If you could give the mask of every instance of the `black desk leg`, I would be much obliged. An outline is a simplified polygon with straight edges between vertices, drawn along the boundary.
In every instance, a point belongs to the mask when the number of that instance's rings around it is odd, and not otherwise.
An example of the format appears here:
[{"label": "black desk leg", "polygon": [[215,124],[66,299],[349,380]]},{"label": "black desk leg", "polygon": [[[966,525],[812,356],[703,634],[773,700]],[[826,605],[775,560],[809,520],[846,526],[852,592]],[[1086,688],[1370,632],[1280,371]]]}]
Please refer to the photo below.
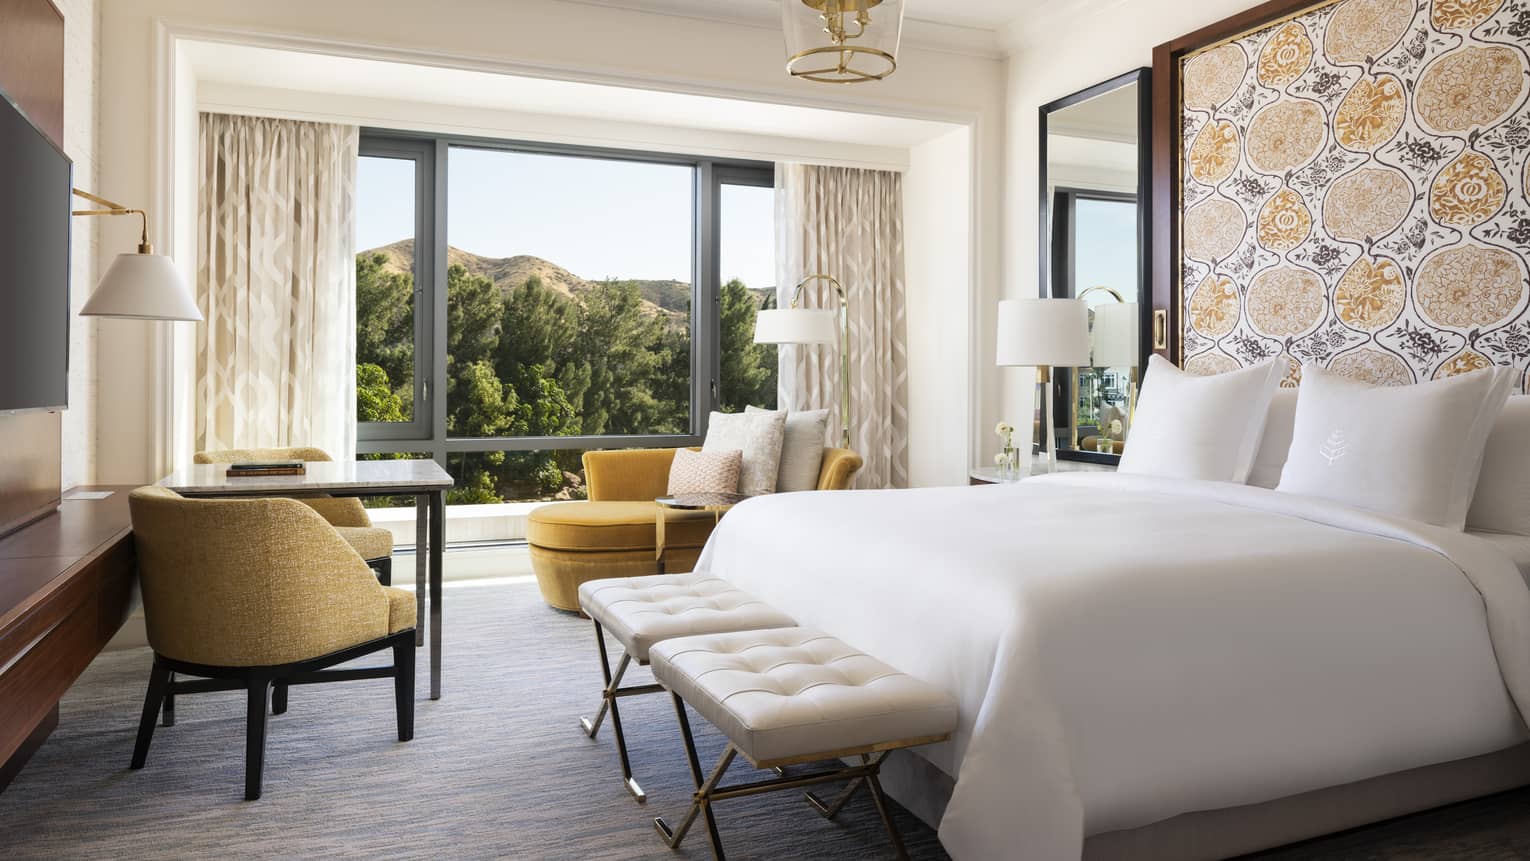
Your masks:
[{"label": "black desk leg", "polygon": [[442,628],[442,596],[444,553],[444,492],[437,491],[429,495],[429,544],[430,635],[431,643],[430,663],[431,683],[431,699],[438,700],[441,696]]},{"label": "black desk leg", "polygon": [[427,587],[428,543],[428,518],[430,494],[417,494],[416,499],[416,540],[415,544],[417,621],[416,630],[416,647],[423,646],[427,628],[426,603]]}]

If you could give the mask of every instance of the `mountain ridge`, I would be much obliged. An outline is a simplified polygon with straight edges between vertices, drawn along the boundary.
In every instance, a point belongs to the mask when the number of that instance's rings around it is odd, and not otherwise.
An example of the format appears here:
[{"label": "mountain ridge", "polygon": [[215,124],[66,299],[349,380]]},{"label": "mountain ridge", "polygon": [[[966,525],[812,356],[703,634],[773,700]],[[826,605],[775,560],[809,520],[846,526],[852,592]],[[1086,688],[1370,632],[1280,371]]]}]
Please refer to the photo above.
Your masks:
[{"label": "mountain ridge", "polygon": [[[460,264],[471,274],[488,278],[503,296],[518,287],[533,275],[539,277],[544,286],[570,299],[577,299],[580,294],[596,286],[600,281],[583,278],[548,260],[531,255],[519,255],[503,258],[487,257],[454,247],[448,247],[448,265]],[[636,286],[643,300],[643,310],[648,315],[681,318],[689,317],[691,284],[675,280],[633,279],[616,279]],[[396,272],[410,272],[414,256],[414,240],[410,238],[359,252],[359,255],[383,254],[386,258],[384,270]]]}]

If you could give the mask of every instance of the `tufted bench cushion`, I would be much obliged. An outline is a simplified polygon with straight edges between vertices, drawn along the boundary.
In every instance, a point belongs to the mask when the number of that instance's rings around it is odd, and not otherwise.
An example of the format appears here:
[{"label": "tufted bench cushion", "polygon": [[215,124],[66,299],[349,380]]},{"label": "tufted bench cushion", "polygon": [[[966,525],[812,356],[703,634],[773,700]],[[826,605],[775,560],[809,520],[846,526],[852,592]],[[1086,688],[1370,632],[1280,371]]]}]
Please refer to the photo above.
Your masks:
[{"label": "tufted bench cushion", "polygon": [[676,575],[658,575],[590,581],[580,586],[579,603],[584,612],[614,636],[636,661],[647,663],[652,645],[664,640],[693,635],[783,627],[796,624],[790,617],[719,578],[688,573]]},{"label": "tufted bench cushion", "polygon": [[654,677],[719,729],[757,768],[810,760],[822,755],[942,740],[956,728],[957,704],[948,694],[820,632],[808,628],[792,627],[669,639],[654,645],[649,655]]}]

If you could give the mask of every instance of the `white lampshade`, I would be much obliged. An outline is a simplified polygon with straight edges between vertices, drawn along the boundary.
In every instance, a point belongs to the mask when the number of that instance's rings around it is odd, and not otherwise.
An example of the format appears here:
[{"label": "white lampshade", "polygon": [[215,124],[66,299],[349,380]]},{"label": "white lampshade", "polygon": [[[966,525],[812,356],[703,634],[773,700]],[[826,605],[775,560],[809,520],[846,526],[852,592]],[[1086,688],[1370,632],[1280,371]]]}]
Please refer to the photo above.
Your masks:
[{"label": "white lampshade", "polygon": [[186,282],[169,257],[163,255],[136,253],[124,253],[118,255],[102,277],[95,290],[80,312],[81,316],[99,316],[157,320],[202,321],[203,317]]},{"label": "white lampshade", "polygon": [[793,76],[820,82],[849,83],[879,80],[895,71],[905,5],[904,0],[781,0],[787,55],[787,69]]},{"label": "white lampshade", "polygon": [[1093,308],[1094,318],[1091,332],[1092,350],[1092,366],[1101,368],[1134,367],[1140,362],[1138,304],[1133,302],[1103,304]]},{"label": "white lampshade", "polygon": [[754,339],[755,343],[794,344],[830,344],[836,341],[836,312],[829,310],[792,309],[763,310],[758,312]]},{"label": "white lampshade", "polygon": [[1088,366],[1090,361],[1088,306],[1082,299],[1028,298],[1000,301],[998,312],[996,363],[1001,366],[1066,367]]}]

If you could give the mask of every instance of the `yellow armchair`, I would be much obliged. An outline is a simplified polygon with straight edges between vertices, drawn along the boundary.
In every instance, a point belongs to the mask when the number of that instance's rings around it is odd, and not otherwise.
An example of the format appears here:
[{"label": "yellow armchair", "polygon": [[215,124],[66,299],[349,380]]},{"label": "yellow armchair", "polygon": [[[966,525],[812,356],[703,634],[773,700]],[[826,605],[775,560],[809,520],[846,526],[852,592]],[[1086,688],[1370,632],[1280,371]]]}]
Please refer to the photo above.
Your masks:
[{"label": "yellow armchair", "polygon": [[[316,511],[296,500],[278,498],[189,500],[165,488],[145,487],[131,493],[130,504],[147,632],[154,659],[131,768],[143,768],[161,708],[170,727],[176,695],[218,690],[247,690],[246,799],[260,797],[268,695],[277,714],[286,711],[288,685],[366,678],[394,678],[399,741],[413,737],[413,703],[415,602],[412,593],[380,585],[358,553]],[[327,668],[382,649],[392,649],[394,661],[391,667],[323,672]],[[175,674],[198,677],[202,681],[176,682]]]},{"label": "yellow armchair", "polygon": [[[656,574],[656,499],[667,494],[669,472],[676,449],[630,449],[586,452],[583,457],[588,501],[552,504],[533,509],[528,519],[527,536],[534,572],[545,601],[557,609],[578,611],[577,588],[588,580]],[[666,528],[666,560],[671,570],[690,570],[711,533],[713,522],[702,517],[676,521]],[[864,460],[850,449],[826,448],[820,470],[817,490],[846,490]]]}]

